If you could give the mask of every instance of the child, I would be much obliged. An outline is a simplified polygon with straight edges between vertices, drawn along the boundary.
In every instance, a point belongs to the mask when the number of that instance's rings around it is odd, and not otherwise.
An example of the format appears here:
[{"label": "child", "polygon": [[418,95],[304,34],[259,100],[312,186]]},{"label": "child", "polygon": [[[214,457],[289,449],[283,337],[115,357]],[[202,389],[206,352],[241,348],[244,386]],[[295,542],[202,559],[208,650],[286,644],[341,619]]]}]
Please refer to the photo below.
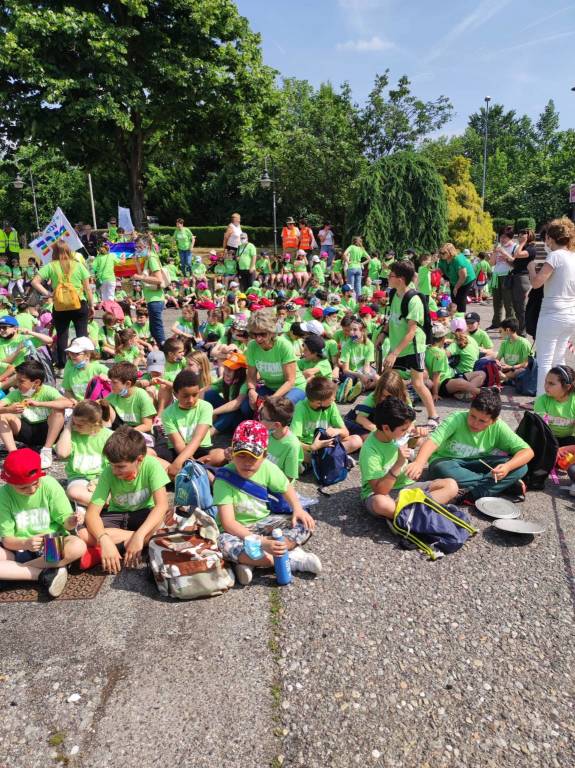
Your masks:
[{"label": "child", "polygon": [[463,374],[457,374],[450,366],[448,357],[444,345],[448,331],[446,327],[440,324],[434,324],[432,330],[434,340],[432,344],[427,347],[425,355],[425,365],[429,379],[428,384],[430,388],[434,402],[451,395],[466,394],[474,396],[478,394],[485,379],[485,373],[479,371]]},{"label": "child", "polygon": [[[216,477],[213,489],[213,499],[218,508],[218,522],[221,534],[218,540],[218,546],[225,559],[236,564],[236,575],[240,584],[247,585],[252,581],[254,567],[273,568],[273,557],[288,552],[292,572],[306,572],[317,574],[321,573],[321,562],[317,556],[300,548],[309,538],[315,528],[314,520],[302,507],[296,492],[283,472],[266,459],[268,447],[268,430],[263,424],[249,420],[241,423],[234,432],[231,448],[233,461],[224,468],[241,479],[249,480],[262,486],[271,492],[282,495],[292,509],[292,516],[271,514],[266,504],[222,477]],[[246,554],[244,540],[251,535],[258,536],[263,552],[259,559],[253,560]],[[272,529],[283,528],[284,541],[279,542],[271,538]]]},{"label": "child", "polygon": [[495,353],[492,339],[489,336],[480,326],[480,317],[478,313],[474,312],[470,312],[465,315],[465,319],[467,328],[468,336],[474,340],[478,346],[480,351],[480,357],[491,357],[495,355]]},{"label": "child", "polygon": [[19,328],[18,320],[10,315],[5,315],[0,317],[0,361],[9,365],[17,366],[25,361],[28,355],[27,348],[27,337],[30,337],[32,344],[36,347],[44,345],[50,347],[52,344],[52,338],[45,334],[29,330],[25,328]]},{"label": "child", "polygon": [[200,385],[202,390],[209,388],[212,384],[212,380],[211,369],[209,359],[206,353],[200,350],[189,349],[185,354],[185,365],[187,369],[199,374],[201,383]]},{"label": "child", "polygon": [[132,328],[135,332],[138,338],[138,342],[145,352],[150,352],[152,349],[152,340],[149,323],[148,312],[147,308],[143,307],[138,307],[136,310],[136,318],[132,325]]},{"label": "child", "polygon": [[293,264],[295,281],[298,288],[302,290],[305,289],[310,277],[307,270],[307,257],[306,252],[302,250],[298,250]]},{"label": "child", "polygon": [[570,445],[574,442],[575,428],[575,372],[571,367],[564,365],[551,368],[545,377],[545,394],[538,396],[534,403],[534,411],[544,417],[560,446]]},{"label": "child", "polygon": [[45,372],[42,364],[34,360],[29,360],[16,367],[16,386],[4,399],[0,400],[0,438],[9,454],[16,450],[16,440],[30,447],[43,446],[40,453],[42,470],[52,466],[52,449],[64,424],[64,409],[74,406],[74,401],[62,396],[56,389],[45,384]]},{"label": "child", "polygon": [[[376,430],[373,415],[376,406],[385,399],[389,397],[395,397],[411,407],[410,400],[406,384],[399,372],[392,369],[385,369],[380,376],[373,391],[369,393],[365,399],[344,416],[344,422],[351,434],[359,435],[364,442],[368,435]],[[428,430],[418,427],[414,429],[421,435],[422,429],[426,435]]]},{"label": "child", "polygon": [[116,430],[119,426],[125,424],[132,427],[137,431],[148,433],[152,430],[153,418],[156,414],[156,409],[149,395],[143,389],[135,387],[138,376],[138,370],[134,364],[127,362],[115,363],[110,369],[109,373],[111,392],[106,398],[106,402],[112,407],[111,417],[113,421],[111,429]]},{"label": "child", "polygon": [[432,258],[430,254],[423,254],[419,260],[419,266],[417,274],[417,288],[419,292],[430,297],[432,293],[431,280]]},{"label": "child", "polygon": [[413,426],[416,414],[410,406],[395,397],[387,397],[376,406],[372,417],[376,428],[368,437],[362,447],[359,458],[362,485],[361,496],[364,506],[370,514],[393,520],[395,510],[396,500],[400,490],[407,487],[419,487],[441,504],[447,504],[457,496],[458,488],[454,480],[450,479],[435,480],[429,483],[413,483],[405,471],[410,450],[407,445],[407,438]]},{"label": "child", "polygon": [[480,388],[484,383],[486,375],[484,371],[475,371],[474,367],[480,355],[478,346],[473,339],[468,336],[465,322],[463,318],[454,318],[451,323],[454,339],[447,349],[447,353],[449,365],[452,370],[449,381],[444,381],[440,386],[440,395],[444,397],[451,394],[457,399],[470,399],[478,394]]},{"label": "child", "polygon": [[99,334],[100,354],[103,359],[110,359],[114,357],[115,353],[115,339],[116,331],[119,330],[119,325],[113,313],[105,312],[102,317],[103,326],[99,329]]},{"label": "child", "polygon": [[[339,436],[346,452],[350,454],[360,449],[362,444],[361,438],[356,435],[350,435],[344,423],[335,401],[337,387],[336,383],[326,378],[319,376],[311,379],[307,382],[305,390],[306,398],[296,404],[291,426],[293,434],[299,438],[303,454],[303,461],[310,465],[312,452],[333,444],[333,438]],[[324,428],[329,438],[323,439],[314,436],[317,428]]]},{"label": "child", "polygon": [[475,295],[475,301],[485,305],[486,292],[489,281],[493,270],[488,260],[488,254],[484,252],[480,252],[478,255],[478,260],[475,269],[477,275],[475,283],[475,287],[474,291]]},{"label": "child", "polygon": [[67,397],[76,402],[84,399],[87,385],[94,376],[101,376],[108,379],[108,367],[98,361],[92,359],[92,355],[95,351],[95,347],[92,341],[86,337],[76,337],[66,351],[68,357],[63,373],[62,386]]},{"label": "child", "polygon": [[323,376],[329,379],[332,379],[332,368],[330,363],[326,356],[326,343],[323,338],[319,335],[313,333],[308,335],[303,339],[302,350],[302,358],[297,361],[297,366],[302,373],[307,381],[315,376]]},{"label": "child", "polygon": [[521,371],[527,367],[529,358],[531,351],[531,345],[526,338],[518,335],[518,322],[515,318],[502,321],[499,326],[502,339],[497,357],[501,370],[503,380],[508,381],[512,381],[517,375]]},{"label": "child", "polygon": [[267,428],[269,432],[268,453],[268,459],[278,467],[292,483],[299,477],[300,469],[300,462],[299,458],[301,453],[300,442],[290,429],[290,425],[294,412],[294,404],[287,398],[270,399],[266,397],[260,413],[260,420]]},{"label": "child", "polygon": [[428,472],[430,478],[453,478],[461,489],[458,499],[459,503],[473,503],[476,499],[487,496],[498,496],[507,492],[520,501],[525,497],[525,486],[521,478],[527,473],[527,465],[535,455],[528,444],[515,434],[507,424],[499,418],[501,410],[501,399],[498,391],[483,389],[472,401],[468,412],[459,411],[447,417],[423,444],[414,462],[407,467],[407,474],[411,479],[418,480],[428,460],[433,456]]},{"label": "child", "polygon": [[247,362],[244,354],[230,349],[227,356],[222,363],[223,374],[221,379],[216,380],[203,395],[204,399],[213,406],[213,426],[211,432],[212,437],[219,433],[232,433],[243,417],[240,411],[242,405],[247,396],[247,387],[246,376]]},{"label": "child", "polygon": [[24,273],[25,277],[25,287],[28,287],[34,278],[38,271],[38,266],[35,258],[31,257],[27,261],[27,266]]},{"label": "child", "polygon": [[[0,477],[7,484],[0,488],[0,534],[2,545],[0,549],[0,580],[37,581],[53,598],[61,595],[66,585],[68,574],[67,565],[81,558],[87,547],[77,536],[67,533],[74,530],[77,523],[76,518],[60,482],[42,472],[40,455],[28,447],[12,451],[5,460]],[[63,557],[59,562],[47,562],[41,552],[46,534],[65,535]]]},{"label": "child", "polygon": [[181,318],[175,322],[171,330],[174,335],[184,339],[189,338],[193,340],[199,335],[199,323],[197,310],[193,307],[189,305],[182,307]]},{"label": "child", "polygon": [[349,327],[349,336],[342,342],[339,363],[341,374],[349,379],[344,395],[348,402],[353,402],[362,391],[374,389],[377,379],[377,373],[373,366],[375,355],[373,342],[369,339],[366,324],[360,319],[354,318]]},{"label": "child", "polygon": [[127,362],[132,363],[137,366],[144,364],[144,359],[137,341],[137,334],[132,328],[124,328],[117,332],[115,336],[115,350],[114,363]]},{"label": "child", "polygon": [[137,565],[142,551],[154,532],[163,525],[168,509],[168,499],[165,487],[170,481],[157,458],[146,455],[146,442],[142,433],[125,425],[115,431],[106,442],[102,453],[109,464],[103,469],[86,512],[86,528],[80,531],[80,535],[90,548],[99,547],[103,568],[112,573],[118,573],[121,568],[121,557],[116,545],[125,544],[124,564],[129,567]]},{"label": "child", "polygon": [[104,427],[104,420],[109,421],[109,409],[106,404],[85,400],[75,406],[71,416],[67,419],[55,449],[59,459],[67,459],[65,470],[68,481],[66,492],[69,499],[77,504],[76,511],[78,524],[83,524],[85,509],[89,503],[103,468],[107,463],[103,451],[107,439],[113,434],[111,430]]},{"label": "child", "polygon": [[357,302],[354,297],[354,292],[352,286],[346,283],[342,286],[342,290],[341,307],[343,307],[344,311],[352,313],[356,312],[358,307]]}]

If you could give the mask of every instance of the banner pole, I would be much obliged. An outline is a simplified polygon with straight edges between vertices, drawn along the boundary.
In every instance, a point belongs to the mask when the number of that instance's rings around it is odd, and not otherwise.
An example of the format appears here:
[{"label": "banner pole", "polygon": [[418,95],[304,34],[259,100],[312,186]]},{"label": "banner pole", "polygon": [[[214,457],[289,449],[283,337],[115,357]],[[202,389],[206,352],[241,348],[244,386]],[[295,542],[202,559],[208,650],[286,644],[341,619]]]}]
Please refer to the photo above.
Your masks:
[{"label": "banner pole", "polygon": [[88,174],[89,189],[90,195],[91,204],[93,223],[93,227],[95,231],[97,228],[97,223],[96,219],[95,206],[93,192],[91,175],[89,172]]}]

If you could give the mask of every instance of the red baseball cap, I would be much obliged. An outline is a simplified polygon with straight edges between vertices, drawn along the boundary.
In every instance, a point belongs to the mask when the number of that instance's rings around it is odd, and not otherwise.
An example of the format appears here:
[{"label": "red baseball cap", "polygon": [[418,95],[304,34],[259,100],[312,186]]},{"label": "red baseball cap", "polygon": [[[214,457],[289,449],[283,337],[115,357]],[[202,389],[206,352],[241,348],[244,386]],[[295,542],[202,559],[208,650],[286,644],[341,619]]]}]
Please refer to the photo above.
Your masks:
[{"label": "red baseball cap", "polygon": [[291,301],[293,301],[293,303],[299,306],[304,306],[307,304],[306,303],[305,299],[301,298],[295,298]]},{"label": "red baseball cap", "polygon": [[315,307],[311,310],[311,314],[314,319],[322,320],[323,318],[323,309],[319,307]]},{"label": "red baseball cap", "polygon": [[14,451],[9,454],[5,460],[0,476],[2,480],[11,485],[28,485],[33,483],[45,475],[41,468],[41,459],[39,454],[30,448],[22,448]]},{"label": "red baseball cap", "polygon": [[364,315],[375,316],[376,314],[372,308],[368,306],[362,306],[359,310],[359,315]]},{"label": "red baseball cap", "polygon": [[373,294],[373,299],[382,299],[387,298],[387,293],[384,291],[375,291]]},{"label": "red baseball cap", "polygon": [[264,297],[259,299],[259,304],[264,307],[271,307],[275,306],[275,302],[272,300]]},{"label": "red baseball cap", "polygon": [[259,458],[264,455],[268,447],[268,443],[269,439],[268,430],[262,423],[254,420],[247,420],[240,423],[234,432],[231,445],[233,454],[242,453],[246,453],[255,458]]}]

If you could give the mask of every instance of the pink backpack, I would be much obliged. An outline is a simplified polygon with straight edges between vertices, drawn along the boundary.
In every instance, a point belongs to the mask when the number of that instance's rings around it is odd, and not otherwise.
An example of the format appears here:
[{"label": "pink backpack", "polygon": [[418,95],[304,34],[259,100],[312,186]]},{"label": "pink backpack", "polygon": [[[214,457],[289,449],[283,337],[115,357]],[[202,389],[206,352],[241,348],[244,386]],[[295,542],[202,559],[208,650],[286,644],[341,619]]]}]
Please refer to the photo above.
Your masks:
[{"label": "pink backpack", "polygon": [[111,381],[102,377],[103,376],[96,375],[87,384],[85,395],[85,399],[88,400],[97,401],[106,398],[111,392]]},{"label": "pink backpack", "polygon": [[106,300],[101,303],[101,307],[103,311],[112,314],[118,322],[123,322],[125,317],[124,312],[121,306],[116,301],[110,300]]}]

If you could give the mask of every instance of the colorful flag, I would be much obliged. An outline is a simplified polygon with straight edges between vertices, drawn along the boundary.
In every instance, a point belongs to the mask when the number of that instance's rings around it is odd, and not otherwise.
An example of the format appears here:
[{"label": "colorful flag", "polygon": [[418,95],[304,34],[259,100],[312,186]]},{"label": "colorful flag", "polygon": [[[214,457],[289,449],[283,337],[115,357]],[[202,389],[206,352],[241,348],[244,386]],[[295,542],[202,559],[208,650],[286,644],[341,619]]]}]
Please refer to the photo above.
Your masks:
[{"label": "colorful flag", "polygon": [[130,208],[126,208],[118,206],[118,226],[123,229],[125,233],[130,233],[134,231],[134,227],[132,222]]},{"label": "colorful flag", "polygon": [[[108,243],[110,253],[114,255],[115,260],[114,269],[116,277],[121,278],[128,278],[133,276],[137,273],[135,255],[135,242],[119,242],[117,243]],[[145,260],[141,259],[142,269]]]},{"label": "colorful flag", "polygon": [[62,210],[58,207],[50,222],[41,235],[30,243],[29,246],[45,265],[50,259],[53,244],[58,240],[63,239],[73,251],[78,250],[82,248],[82,244],[76,232],[70,224]]}]

